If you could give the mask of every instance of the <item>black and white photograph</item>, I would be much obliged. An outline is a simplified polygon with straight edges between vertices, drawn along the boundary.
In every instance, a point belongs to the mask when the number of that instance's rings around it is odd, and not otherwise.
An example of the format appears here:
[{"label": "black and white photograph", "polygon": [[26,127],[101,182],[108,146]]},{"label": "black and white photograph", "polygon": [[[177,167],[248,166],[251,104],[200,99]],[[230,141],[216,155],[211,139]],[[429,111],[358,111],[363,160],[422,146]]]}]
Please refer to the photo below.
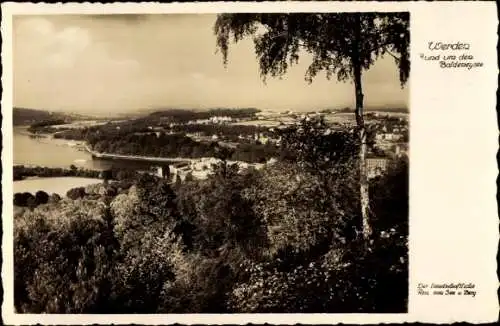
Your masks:
[{"label": "black and white photograph", "polygon": [[12,17],[12,94],[13,260],[13,301],[16,314],[218,314],[255,313],[408,313],[409,269],[409,142],[410,12],[403,11],[267,13],[247,12],[142,14],[58,14],[16,15]]}]

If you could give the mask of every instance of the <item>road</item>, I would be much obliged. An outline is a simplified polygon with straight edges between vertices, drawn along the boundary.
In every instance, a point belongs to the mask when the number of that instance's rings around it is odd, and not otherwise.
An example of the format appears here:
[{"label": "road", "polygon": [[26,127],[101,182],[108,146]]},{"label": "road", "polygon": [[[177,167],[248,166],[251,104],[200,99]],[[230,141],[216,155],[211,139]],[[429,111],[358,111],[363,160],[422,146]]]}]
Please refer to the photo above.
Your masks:
[{"label": "road", "polygon": [[98,158],[111,159],[120,159],[127,160],[144,161],[148,162],[167,163],[185,163],[183,162],[190,163],[198,160],[187,158],[176,158],[154,157],[145,156],[127,155],[115,154],[105,153],[101,153],[91,150],[88,145],[85,145],[85,150],[90,153],[94,157]]}]

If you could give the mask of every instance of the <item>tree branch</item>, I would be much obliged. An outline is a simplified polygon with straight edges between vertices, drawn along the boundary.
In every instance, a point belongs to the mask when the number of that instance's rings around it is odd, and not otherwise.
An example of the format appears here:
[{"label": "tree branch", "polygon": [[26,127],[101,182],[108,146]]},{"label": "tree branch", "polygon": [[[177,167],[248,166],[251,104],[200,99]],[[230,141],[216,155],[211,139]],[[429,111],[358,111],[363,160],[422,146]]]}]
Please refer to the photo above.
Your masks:
[{"label": "tree branch", "polygon": [[[286,32],[282,32],[276,35],[271,37],[270,40],[272,40],[276,38],[282,37],[286,37],[287,45],[289,44],[289,41],[291,37],[289,36],[288,32],[284,31]],[[299,47],[302,47],[307,49],[307,46],[303,43],[297,43]]]},{"label": "tree branch", "polygon": [[396,61],[400,61],[401,59],[402,58],[398,57],[391,52],[387,47],[393,43],[391,42],[387,42],[383,44],[375,47],[371,49],[370,48],[370,53],[376,51],[377,49],[381,49],[384,48],[385,52],[386,52],[393,57]]},{"label": "tree branch", "polygon": [[386,50],[386,52],[390,55],[398,62],[402,59],[401,58],[396,56],[392,53],[390,52],[392,51]]},{"label": "tree branch", "polygon": [[392,42],[388,41],[386,41],[386,42],[380,45],[376,45],[376,46],[369,50],[370,52],[371,53],[375,51],[380,49],[384,49],[388,52],[390,51],[387,48],[388,46],[392,44]]}]

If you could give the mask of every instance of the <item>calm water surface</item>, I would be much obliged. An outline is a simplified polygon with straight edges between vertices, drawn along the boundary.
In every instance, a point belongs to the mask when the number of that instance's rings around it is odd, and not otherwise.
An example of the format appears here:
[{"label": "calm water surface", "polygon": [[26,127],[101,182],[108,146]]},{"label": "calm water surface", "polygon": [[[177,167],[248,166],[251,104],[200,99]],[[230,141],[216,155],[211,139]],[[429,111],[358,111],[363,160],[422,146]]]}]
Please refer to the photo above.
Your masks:
[{"label": "calm water surface", "polygon": [[[49,137],[41,137],[35,138],[29,135],[27,131],[27,127],[15,127],[13,135],[13,165],[36,166],[58,168],[68,168],[72,165],[82,168],[93,170],[104,170],[112,168],[129,169],[140,171],[150,170],[151,166],[157,166],[165,163],[159,163],[118,159],[113,160],[93,159],[89,153],[77,146],[76,142],[70,140],[56,139]],[[14,188],[15,192],[25,191],[34,192],[45,189],[49,189],[51,193],[55,192],[61,194],[60,191],[65,194],[67,190],[76,187],[89,184],[93,179],[78,178],[67,177],[63,178],[42,178],[17,181],[14,182]]]},{"label": "calm water surface", "polygon": [[84,187],[88,185],[93,184],[102,183],[102,180],[98,179],[89,178],[71,177],[53,177],[49,178],[31,178],[14,182],[13,192],[16,193],[29,192],[33,194],[40,190],[44,191],[49,194],[56,193],[64,197],[69,189],[77,187]]},{"label": "calm water surface", "polygon": [[[113,165],[119,165],[121,162],[115,162],[99,160],[93,160],[90,154],[75,147],[74,142],[65,140],[48,138],[33,138],[26,134],[26,127],[15,127],[13,135],[13,161],[14,165],[40,166],[58,168],[69,168],[72,164],[78,167],[95,170],[109,169]],[[53,178],[31,178],[14,182],[13,187],[14,193],[21,192],[29,192],[34,193],[40,189],[49,193],[57,193],[63,197],[69,189],[95,183],[99,183],[103,181],[98,179],[71,177],[55,177]]]},{"label": "calm water surface", "polygon": [[14,165],[31,165],[48,167],[69,168],[72,164],[79,167],[96,170],[102,170],[110,167],[111,163],[105,161],[93,160],[90,154],[73,146],[74,142],[65,140],[48,138],[33,138],[26,134],[26,127],[14,127],[13,148],[13,155]]}]

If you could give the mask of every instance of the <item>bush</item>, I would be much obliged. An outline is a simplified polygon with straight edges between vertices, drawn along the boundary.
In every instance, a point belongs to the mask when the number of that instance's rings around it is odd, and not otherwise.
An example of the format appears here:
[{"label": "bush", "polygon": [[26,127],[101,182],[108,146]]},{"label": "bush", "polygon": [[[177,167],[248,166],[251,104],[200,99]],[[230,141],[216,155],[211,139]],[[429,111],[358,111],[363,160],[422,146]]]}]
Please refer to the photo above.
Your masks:
[{"label": "bush", "polygon": [[[310,176],[309,183],[285,177],[287,173],[304,178],[300,172],[284,169],[280,174],[275,170],[263,179],[267,187],[257,187],[250,195],[257,196],[258,210],[264,217],[268,230],[270,257],[264,260],[251,262],[245,267],[248,277],[236,283],[229,297],[228,306],[232,311],[243,313],[261,312],[277,313],[296,312],[335,313],[339,312],[386,313],[404,312],[407,308],[408,284],[408,234],[407,230],[408,206],[408,170],[407,161],[393,163],[387,174],[372,183],[372,206],[375,235],[370,244],[361,239],[341,236],[352,225],[356,225],[356,218],[348,219],[344,222],[336,223],[347,210],[341,206],[327,208],[326,215],[317,214],[323,210],[314,211],[316,206],[311,203],[299,205],[305,198],[318,202],[340,195],[338,191],[333,193],[310,191],[316,189],[310,181],[315,179]],[[355,194],[351,196],[339,196],[336,200],[358,198]],[[308,214],[301,213],[301,207],[312,209]],[[330,238],[322,229],[334,231]],[[327,240],[319,247],[317,240],[323,238]],[[337,217],[328,215],[337,213]]]},{"label": "bush", "polygon": [[374,232],[389,232],[391,228],[396,230],[403,235],[408,234],[409,194],[409,169],[407,159],[403,158],[392,161],[386,174],[372,181],[370,185],[370,197],[372,215],[371,219],[373,226]]},{"label": "bush", "polygon": [[396,237],[389,240],[379,240],[368,247],[365,242],[359,241],[337,248],[333,248],[324,255],[310,262],[291,265],[280,259],[261,263],[253,263],[245,270],[250,274],[247,280],[239,283],[234,287],[228,301],[228,305],[231,311],[241,313],[394,313],[407,311],[407,259],[394,248],[401,247],[401,239]]},{"label": "bush", "polygon": [[160,298],[165,287],[175,280],[174,266],[175,256],[181,254],[182,249],[180,244],[171,231],[167,231],[159,237],[150,233],[145,233],[138,244],[124,252],[122,258],[116,267],[116,276],[117,280],[114,284],[114,291],[113,296],[119,312],[126,313],[157,313],[161,302]]},{"label": "bush", "polygon": [[26,207],[27,206],[28,198],[30,198],[32,195],[30,193],[24,192],[26,193],[18,193],[14,194],[13,203],[16,206],[22,207]]},{"label": "bush", "polygon": [[39,211],[34,219],[26,220],[24,224],[17,223],[15,230],[14,244],[15,270],[15,304],[17,312],[43,313],[86,313],[107,311],[109,307],[110,283],[113,272],[113,249],[116,245],[111,232],[104,220],[97,218],[86,218],[81,212],[71,216],[66,216],[62,219],[58,218],[56,223],[49,222]]},{"label": "bush", "polygon": [[49,195],[46,192],[42,191],[37,191],[35,195],[35,198],[37,205],[44,204],[46,204],[47,203],[49,199]]},{"label": "bush", "polygon": [[49,198],[49,203],[53,204],[58,203],[61,199],[61,198],[57,193],[53,193]]},{"label": "bush", "polygon": [[290,164],[277,164],[263,170],[261,177],[244,191],[244,197],[254,203],[253,210],[263,222],[266,228],[267,240],[269,244],[268,253],[273,257],[281,256],[287,259],[295,257],[306,257],[308,252],[314,253],[318,256],[326,252],[332,243],[345,243],[350,237],[350,227],[357,221],[357,202],[356,191],[351,189],[353,174],[344,173],[342,177],[334,179],[310,173]]},{"label": "bush", "polygon": [[68,191],[66,195],[69,198],[73,200],[76,200],[85,197],[86,194],[85,187],[77,187],[69,190]]}]

